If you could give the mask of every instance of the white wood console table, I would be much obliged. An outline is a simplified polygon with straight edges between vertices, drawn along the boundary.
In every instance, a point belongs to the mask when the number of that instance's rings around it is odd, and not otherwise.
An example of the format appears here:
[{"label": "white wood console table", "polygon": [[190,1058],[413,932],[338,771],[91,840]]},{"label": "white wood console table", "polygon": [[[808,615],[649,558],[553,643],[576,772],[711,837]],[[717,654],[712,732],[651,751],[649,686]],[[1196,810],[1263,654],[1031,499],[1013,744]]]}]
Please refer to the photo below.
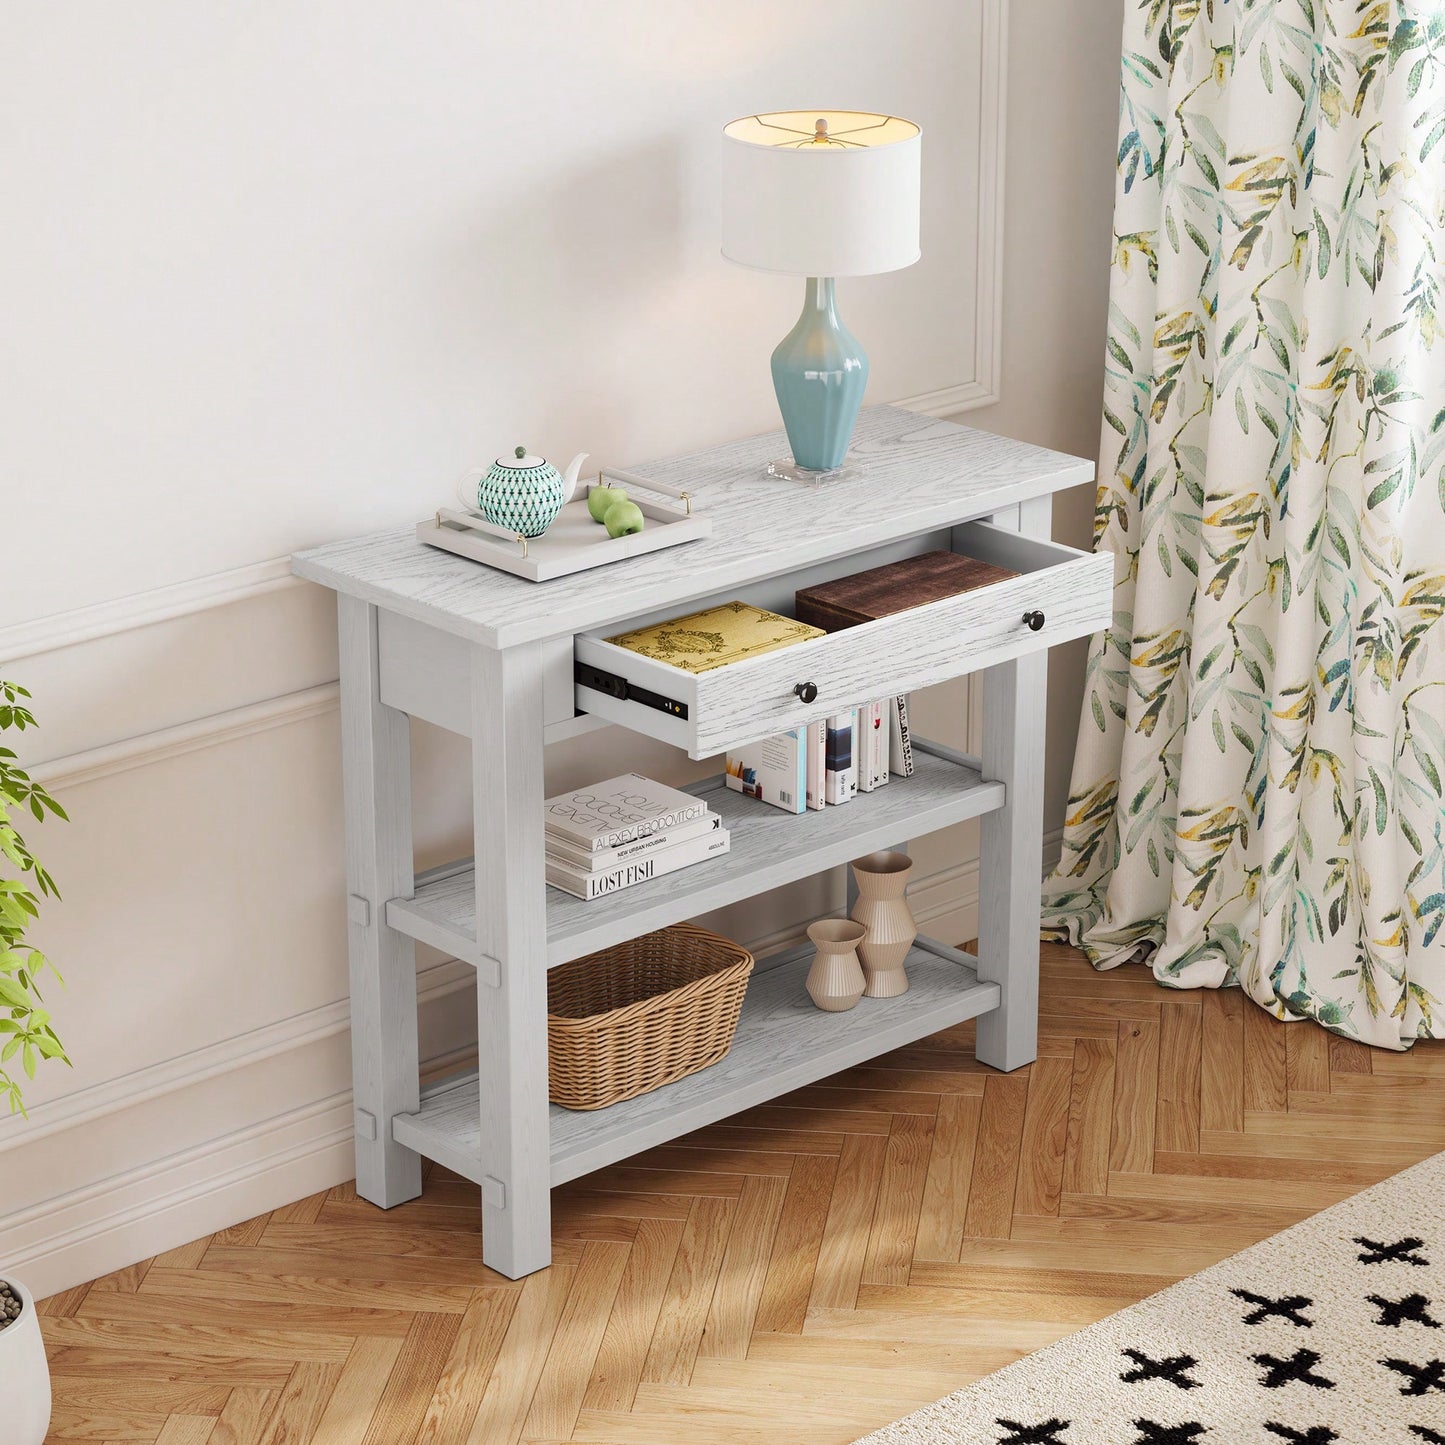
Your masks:
[{"label": "white wood console table", "polygon": [[[813,490],[767,478],[764,464],[787,449],[779,433],[642,466],[647,475],[687,487],[715,522],[711,538],[537,585],[418,543],[410,526],[297,554],[293,570],[338,592],[357,1178],[358,1194],[385,1209],[418,1196],[423,1155],[481,1185],[484,1261],[513,1279],[550,1263],[550,1187],[974,1016],[979,1059],[1007,1071],[1035,1058],[1046,648],[1109,624],[1112,562],[1049,541],[1051,493],[1092,480],[1090,462],[883,406],[863,412],[853,441],[858,477]],[[549,967],[974,816],[982,819],[978,958],[921,937],[909,962],[910,992],[838,1015],[815,1010],[803,990],[806,949],[759,962],[730,1055],[714,1067],[640,1098],[587,1114],[548,1105],[545,972]],[[698,785],[733,830],[729,855],[586,904],[544,885],[544,745],[606,722],[633,728],[703,757],[857,703],[984,671],[982,759],[916,739],[916,773],[839,807],[792,817],[709,783]],[[1006,565],[1019,577],[694,678],[610,646],[604,636],[735,597],[790,613],[794,589],[940,547]],[[408,718],[414,715],[471,739],[476,857],[422,875],[413,873]],[[441,948],[477,968],[479,1070],[419,1088],[414,940]],[[685,717],[636,701],[628,683],[677,699]]]}]

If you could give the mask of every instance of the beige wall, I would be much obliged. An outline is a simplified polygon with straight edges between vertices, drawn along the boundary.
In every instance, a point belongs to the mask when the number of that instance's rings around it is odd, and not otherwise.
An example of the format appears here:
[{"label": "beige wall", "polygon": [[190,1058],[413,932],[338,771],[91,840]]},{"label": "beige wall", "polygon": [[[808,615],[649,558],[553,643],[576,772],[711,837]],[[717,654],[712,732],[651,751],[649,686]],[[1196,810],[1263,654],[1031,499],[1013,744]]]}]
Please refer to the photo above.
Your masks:
[{"label": "beige wall", "polygon": [[[1012,0],[1001,328],[992,329],[990,34],[1003,0],[834,3],[820,35],[812,6],[679,7],[664,0],[434,6],[423,29],[380,0],[308,8],[304,27],[280,0],[233,13],[152,0],[120,11],[95,5],[85,38],[42,9],[25,12],[0,67],[0,126],[23,116],[25,142],[0,155],[0,185],[34,224],[0,238],[14,372],[3,374],[5,533],[23,548],[0,601],[0,669],[33,687],[44,730],[26,746],[75,819],[35,840],[66,891],[39,938],[65,966],[71,988],[55,1004],[76,1068],[47,1070],[31,1089],[32,1119],[0,1124],[0,1257],[45,1293],[348,1176],[350,1140],[332,598],[287,579],[281,556],[294,546],[420,515],[459,468],[519,435],[556,457],[585,446],[614,464],[775,425],[764,358],[796,310],[796,285],[727,268],[716,259],[715,123],[803,90],[916,115],[926,125],[925,261],[908,273],[848,284],[843,304],[874,357],[872,400],[926,396],[933,411],[988,397],[1002,346],[1002,398],[961,419],[1088,456],[1096,449],[1119,23],[1113,3],[1062,7]],[[421,866],[465,851],[469,823],[458,740],[416,727],[416,821]],[[973,838],[960,829],[920,847],[916,906],[934,932],[967,936],[975,911]],[[703,770],[670,751],[611,729],[549,752],[548,784],[559,788],[632,765],[675,781]],[[422,1051],[437,1066],[469,1047],[470,971],[421,949]],[[778,942],[836,899],[837,879],[818,879],[722,921],[750,943]],[[1078,690],[1078,656],[1059,651],[1052,674],[1048,827],[1062,804]],[[954,686],[918,700],[923,727],[961,739],[966,690]],[[1061,499],[1056,535],[1085,540],[1089,498]]]},{"label": "beige wall", "polygon": [[[1097,460],[1101,424],[1105,327],[1107,308],[1122,6],[1115,0],[1062,4],[1047,0],[1011,0],[1007,188],[1004,257],[1004,370],[1000,402],[965,416],[967,423]],[[1058,647],[1051,655],[1045,829],[1056,830],[1062,819],[1080,703],[1086,643]],[[1091,544],[1093,489],[1079,488],[1055,500],[1055,538],[1085,549]]]}]

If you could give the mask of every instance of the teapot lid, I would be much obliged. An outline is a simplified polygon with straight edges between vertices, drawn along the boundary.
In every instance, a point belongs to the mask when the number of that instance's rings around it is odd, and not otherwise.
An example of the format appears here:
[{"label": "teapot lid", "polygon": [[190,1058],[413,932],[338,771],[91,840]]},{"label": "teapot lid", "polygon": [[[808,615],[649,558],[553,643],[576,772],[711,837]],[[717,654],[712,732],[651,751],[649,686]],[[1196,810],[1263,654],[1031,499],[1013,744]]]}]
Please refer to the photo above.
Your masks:
[{"label": "teapot lid", "polygon": [[496,465],[504,468],[515,469],[528,469],[547,465],[544,458],[530,454],[526,447],[518,445],[514,450],[513,456],[496,458]]}]

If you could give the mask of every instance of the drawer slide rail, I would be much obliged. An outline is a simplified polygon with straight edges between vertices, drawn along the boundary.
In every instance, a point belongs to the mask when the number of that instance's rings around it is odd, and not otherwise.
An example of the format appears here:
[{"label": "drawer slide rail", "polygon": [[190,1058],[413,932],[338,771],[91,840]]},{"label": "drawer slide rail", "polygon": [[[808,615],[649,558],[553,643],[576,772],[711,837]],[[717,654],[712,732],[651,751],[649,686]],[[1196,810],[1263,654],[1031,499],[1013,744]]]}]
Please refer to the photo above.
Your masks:
[{"label": "drawer slide rail", "polygon": [[574,681],[578,684],[619,700],[635,702],[686,721],[689,715],[688,704],[640,686],[619,675],[599,668],[583,661],[574,660]]}]

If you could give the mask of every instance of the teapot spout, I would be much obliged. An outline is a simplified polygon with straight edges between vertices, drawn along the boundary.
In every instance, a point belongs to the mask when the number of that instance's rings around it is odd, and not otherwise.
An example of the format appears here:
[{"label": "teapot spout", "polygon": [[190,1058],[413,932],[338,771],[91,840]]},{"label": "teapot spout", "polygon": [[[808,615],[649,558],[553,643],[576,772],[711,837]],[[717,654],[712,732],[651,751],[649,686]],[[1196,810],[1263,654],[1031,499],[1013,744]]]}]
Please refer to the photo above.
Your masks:
[{"label": "teapot spout", "polygon": [[564,504],[571,501],[573,497],[582,466],[588,457],[588,453],[578,453],[569,463],[563,473],[564,491]]}]

